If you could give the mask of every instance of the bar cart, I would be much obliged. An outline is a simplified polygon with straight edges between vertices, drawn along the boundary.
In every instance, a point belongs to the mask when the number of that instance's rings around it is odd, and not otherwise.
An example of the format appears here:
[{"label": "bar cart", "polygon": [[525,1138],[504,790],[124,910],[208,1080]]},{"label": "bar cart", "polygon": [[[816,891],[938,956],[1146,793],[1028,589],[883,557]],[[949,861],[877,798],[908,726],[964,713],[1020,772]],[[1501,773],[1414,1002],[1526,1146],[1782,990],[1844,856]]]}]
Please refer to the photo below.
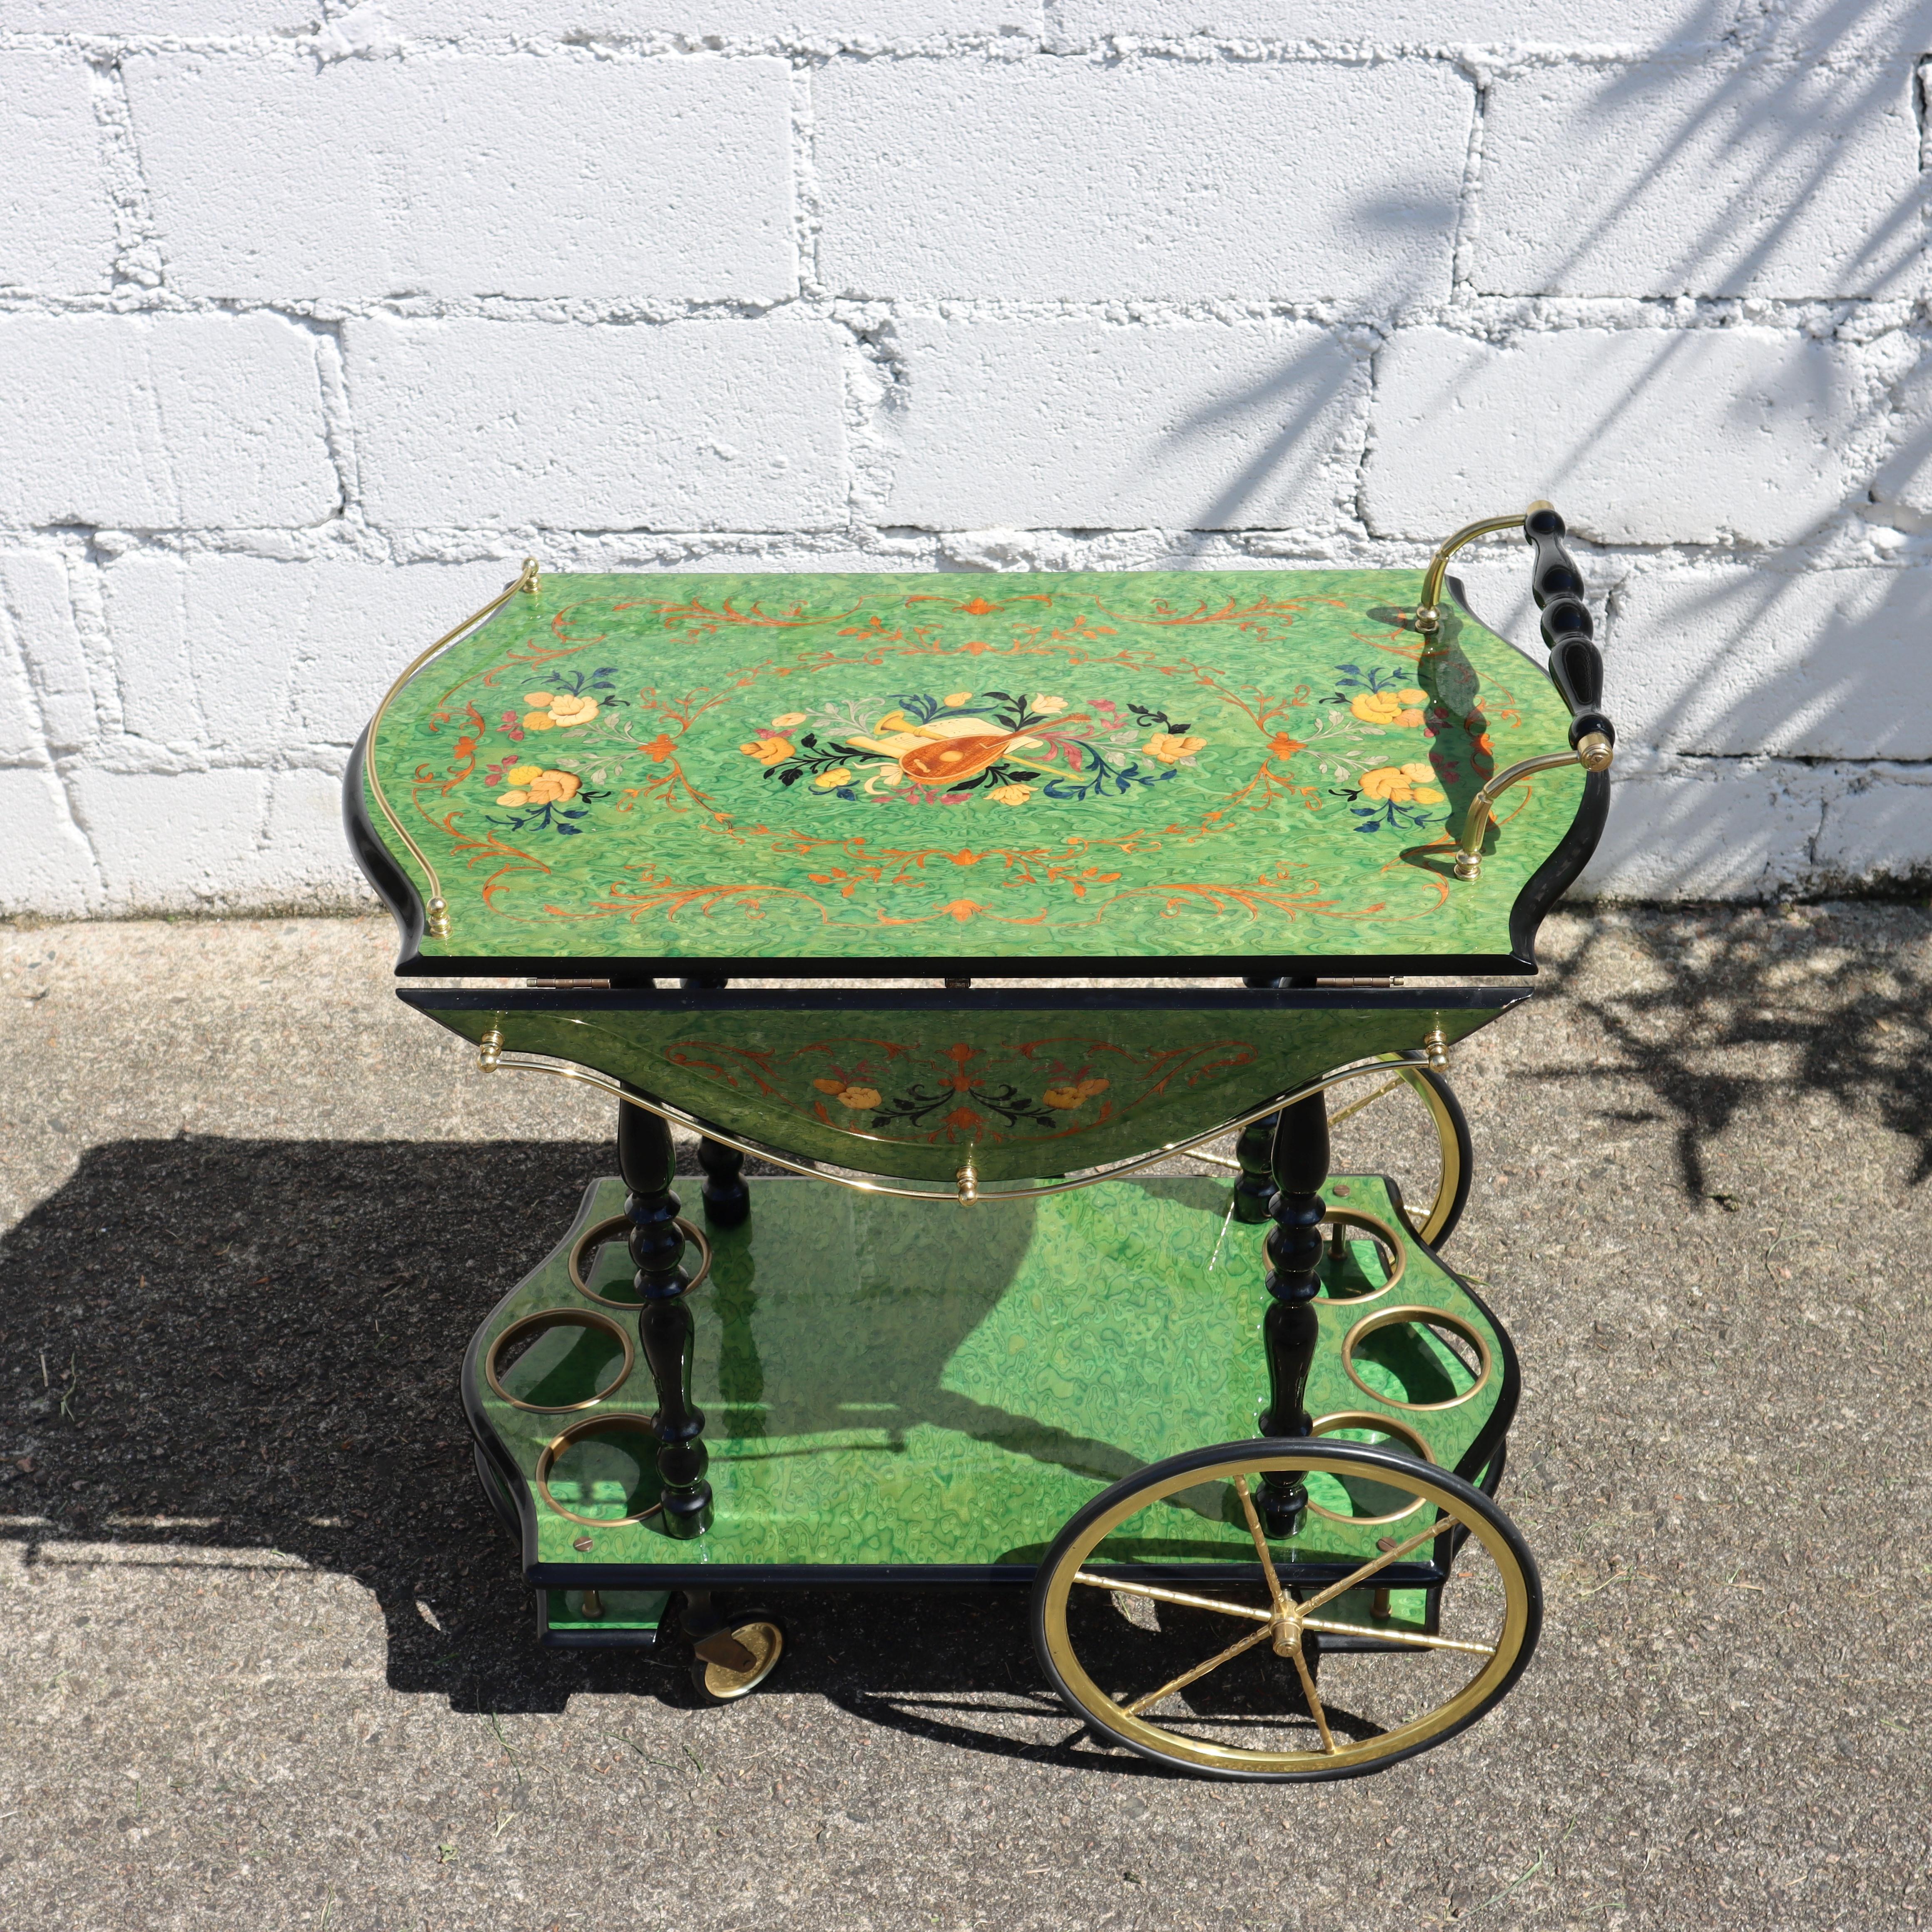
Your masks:
[{"label": "bar cart", "polygon": [[[1503,1323],[1440,1256],[1468,1191],[1471,1145],[1446,1070],[1457,1043],[1525,998],[1539,921],[1589,858],[1605,820],[1613,741],[1582,585],[1556,511],[1544,504],[1456,532],[1426,570],[947,575],[553,575],[536,565],[404,670],[358,743],[344,793],[353,850],[400,927],[400,998],[471,1043],[485,1072],[540,1072],[598,1087],[618,1102],[615,1173],[590,1186],[566,1238],[482,1320],[460,1370],[478,1478],[520,1549],[546,1645],[686,1644],[696,1694],[730,1702],[779,1667],[788,1587],[1006,1583],[1028,1588],[1040,1666],[1093,1732],[1167,1764],[1225,1778],[1304,1780],[1362,1774],[1443,1742],[1492,1708],[1529,1662],[1541,1615],[1534,1562],[1498,1501],[1520,1376]],[[1446,572],[1459,547],[1502,531],[1526,537],[1548,668],[1484,628]],[[1336,1158],[1366,1097],[1426,1148],[1409,1175]],[[674,1184],[674,1126],[698,1134],[702,1196],[688,1216]],[[1173,1168],[1233,1134],[1219,1175]]]}]

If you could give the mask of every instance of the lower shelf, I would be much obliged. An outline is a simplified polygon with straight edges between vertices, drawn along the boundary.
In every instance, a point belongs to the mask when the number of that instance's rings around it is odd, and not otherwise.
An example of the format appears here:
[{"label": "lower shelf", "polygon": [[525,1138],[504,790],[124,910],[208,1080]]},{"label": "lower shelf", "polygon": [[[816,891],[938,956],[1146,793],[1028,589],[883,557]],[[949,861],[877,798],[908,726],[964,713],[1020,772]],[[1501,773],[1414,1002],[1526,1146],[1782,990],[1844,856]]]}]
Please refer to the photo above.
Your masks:
[{"label": "lower shelf", "polygon": [[[704,1413],[716,1521],[703,1538],[675,1540],[649,1512],[657,1496],[651,1380],[638,1354],[620,1241],[584,1258],[588,1295],[572,1284],[568,1258],[583,1231],[622,1211],[620,1181],[594,1182],[567,1240],[494,1310],[470,1346],[463,1388],[472,1427],[520,1534],[528,1579],[550,1594],[782,1582],[1025,1581],[1064,1521],[1109,1483],[1168,1454],[1254,1436],[1265,1399],[1262,1228],[1234,1221],[1230,1187],[1209,1178],[1117,1181],[1030,1203],[960,1209],[857,1196],[801,1178],[754,1181],[750,1221],[711,1234],[712,1269],[689,1298],[697,1327],[692,1394]],[[1506,1334],[1478,1298],[1412,1235],[1386,1181],[1342,1175],[1328,1190],[1334,1203],[1394,1227],[1402,1249],[1396,1282],[1372,1242],[1353,1239],[1327,1263],[1310,1410],[1331,1433],[1421,1447],[1437,1464],[1478,1475],[1500,1443],[1516,1398],[1516,1366]],[[1248,1574],[1252,1547],[1228,1498],[1190,1492],[1110,1538],[1104,1556],[1146,1571]],[[1389,1528],[1374,1496],[1332,1484],[1279,1556],[1289,1568],[1359,1560]],[[545,1610],[550,1642],[590,1622]]]}]

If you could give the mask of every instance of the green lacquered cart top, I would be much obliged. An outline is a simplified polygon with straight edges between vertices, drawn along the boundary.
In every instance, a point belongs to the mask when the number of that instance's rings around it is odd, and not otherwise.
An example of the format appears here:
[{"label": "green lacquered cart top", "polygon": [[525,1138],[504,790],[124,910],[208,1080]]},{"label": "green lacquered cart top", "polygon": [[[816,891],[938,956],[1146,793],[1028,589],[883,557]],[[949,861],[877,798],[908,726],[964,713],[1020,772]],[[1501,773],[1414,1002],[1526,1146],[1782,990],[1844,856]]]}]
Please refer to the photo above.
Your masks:
[{"label": "green lacquered cart top", "polygon": [[[1448,855],[1471,796],[1504,764],[1567,748],[1568,712],[1543,672],[1465,613],[1450,610],[1432,648],[1405,625],[1420,584],[1411,571],[1006,575],[548,575],[421,670],[387,709],[370,761],[448,900],[452,932],[406,950],[406,968],[428,972],[531,970],[559,961],[686,967],[760,958],[842,970],[1210,969],[1276,959],[1524,970],[1537,917],[1588,855],[1576,835],[1585,782],[1574,769],[1547,773],[1507,794],[1480,880],[1457,882]],[[380,811],[358,763],[350,797],[364,864],[416,933],[430,880]]]}]

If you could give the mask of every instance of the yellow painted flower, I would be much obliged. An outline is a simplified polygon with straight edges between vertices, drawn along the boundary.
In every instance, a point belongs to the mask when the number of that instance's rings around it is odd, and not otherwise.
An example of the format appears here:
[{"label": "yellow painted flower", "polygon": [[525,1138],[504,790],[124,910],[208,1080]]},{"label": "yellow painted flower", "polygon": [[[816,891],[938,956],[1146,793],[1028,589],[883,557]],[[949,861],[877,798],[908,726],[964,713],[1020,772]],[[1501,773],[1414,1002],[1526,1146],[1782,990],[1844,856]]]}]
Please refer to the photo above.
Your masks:
[{"label": "yellow painted flower", "polygon": [[513,788],[498,796],[497,803],[512,808],[525,805],[560,804],[574,796],[580,788],[580,781],[576,774],[560,770],[547,770],[537,766],[522,766],[510,772]]},{"label": "yellow painted flower", "polygon": [[785,730],[806,722],[807,714],[794,711],[780,715],[772,720],[774,728]]},{"label": "yellow painted flower", "polygon": [[1170,765],[1204,748],[1208,740],[1198,736],[1183,736],[1170,734],[1156,734],[1142,748],[1142,754]]},{"label": "yellow painted flower", "polygon": [[1425,722],[1423,707],[1427,704],[1427,694],[1420,689],[1411,688],[1398,691],[1361,693],[1353,700],[1350,709],[1355,717],[1370,724],[1403,728],[1418,728]]},{"label": "yellow painted flower", "polygon": [[1365,795],[1395,803],[1436,804],[1444,802],[1444,794],[1436,786],[1433,768],[1426,762],[1414,761],[1400,766],[1386,766],[1364,772],[1360,782]]},{"label": "yellow painted flower", "polygon": [[1078,1107],[1086,1100],[1107,1090],[1112,1083],[1106,1078],[1090,1078],[1076,1083],[1068,1083],[1047,1089],[1042,1096],[1046,1105],[1057,1110],[1070,1110]]},{"label": "yellow painted flower", "polygon": [[1010,807],[1017,807],[1027,802],[1033,795],[1034,788],[1024,784],[1012,784],[996,788],[988,795],[994,802]]},{"label": "yellow painted flower", "polygon": [[1032,701],[1032,709],[1037,712],[1046,715],[1055,714],[1066,709],[1068,700],[1064,696],[1036,695]]},{"label": "yellow painted flower", "polygon": [[813,780],[814,786],[820,789],[832,790],[850,783],[854,776],[848,769],[840,767],[814,775]]},{"label": "yellow painted flower", "polygon": [[946,695],[944,700],[944,704],[950,707],[962,706],[969,702],[973,694],[970,692],[962,691]]},{"label": "yellow painted flower", "polygon": [[772,766],[792,755],[795,748],[789,740],[781,737],[766,737],[741,743],[739,748],[742,753],[752,757],[763,765]]},{"label": "yellow painted flower", "polygon": [[600,706],[596,700],[589,698],[538,692],[524,693],[524,702],[532,708],[522,719],[524,730],[538,732],[554,728],[568,728],[589,723],[599,714]]},{"label": "yellow painted flower", "polygon": [[855,1110],[874,1108],[880,1104],[880,1096],[878,1090],[856,1085],[844,1088],[836,1096],[842,1105]]}]

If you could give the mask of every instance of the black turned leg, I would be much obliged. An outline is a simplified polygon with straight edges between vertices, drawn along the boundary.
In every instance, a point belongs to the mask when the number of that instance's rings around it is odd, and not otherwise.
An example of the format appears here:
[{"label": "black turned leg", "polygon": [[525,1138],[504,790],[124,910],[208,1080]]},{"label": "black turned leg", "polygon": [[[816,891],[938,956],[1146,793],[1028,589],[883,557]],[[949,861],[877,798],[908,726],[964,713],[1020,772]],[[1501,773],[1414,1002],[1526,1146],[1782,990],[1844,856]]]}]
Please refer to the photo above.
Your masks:
[{"label": "black turned leg", "polygon": [[1241,1172],[1234,1184],[1233,1210],[1234,1220],[1244,1224],[1258,1224],[1268,1218],[1269,1204],[1276,1189],[1271,1162],[1272,1147],[1280,1115],[1275,1114],[1250,1123],[1238,1136],[1234,1152]]},{"label": "black turned leg", "polygon": [[[1269,1203],[1276,1188],[1271,1167],[1271,1149],[1280,1116],[1275,1114],[1251,1123],[1238,1137],[1234,1153],[1242,1171],[1234,1185],[1234,1217],[1239,1222],[1254,1226],[1268,1218]],[[1267,990],[1310,982],[1267,975],[1247,975],[1243,982],[1250,989]]]},{"label": "black turned leg", "polygon": [[742,1225],[748,1217],[752,1202],[748,1186],[742,1177],[744,1156],[735,1150],[707,1138],[700,1138],[698,1156],[699,1163],[706,1178],[701,1196],[706,1220],[715,1227],[730,1228]]},{"label": "black turned leg", "polygon": [[[1268,1268],[1264,1283],[1271,1300],[1263,1324],[1270,1386],[1269,1407],[1260,1421],[1264,1435],[1280,1438],[1306,1437],[1312,1420],[1305,1406],[1306,1386],[1318,1340],[1318,1324],[1312,1303],[1318,1291],[1322,1248],[1319,1226],[1326,1210],[1320,1190],[1328,1176],[1330,1154],[1325,1095],[1316,1094],[1283,1110],[1278,1117],[1271,1162],[1276,1191],[1270,1211],[1274,1224],[1264,1245]],[[1262,1510],[1270,1536],[1291,1536],[1298,1529],[1307,1500],[1304,1484],[1284,1474],[1262,1479]]]},{"label": "black turned leg", "polygon": [[[748,1217],[752,1202],[748,1189],[742,1178],[744,1157],[736,1151],[707,1138],[700,1138],[698,1162],[706,1178],[701,1196],[707,1222],[721,1228],[741,1226]],[[685,990],[719,990],[728,986],[728,976],[716,973],[686,976],[680,982]]]},{"label": "black turned leg", "polygon": [[671,1187],[675,1162],[670,1130],[661,1117],[625,1104],[620,1108],[618,1143],[620,1170],[628,1190],[625,1209],[633,1225],[629,1244],[640,1302],[638,1318],[641,1350],[653,1380],[658,1407],[652,1424],[659,1445],[657,1456],[664,1528],[674,1538],[701,1536],[712,1521],[712,1493],[705,1477],[709,1458],[700,1437],[705,1418],[689,1400],[695,1323],[682,1298],[688,1281],[680,1265],[686,1242],[676,1224],[680,1204]]}]

